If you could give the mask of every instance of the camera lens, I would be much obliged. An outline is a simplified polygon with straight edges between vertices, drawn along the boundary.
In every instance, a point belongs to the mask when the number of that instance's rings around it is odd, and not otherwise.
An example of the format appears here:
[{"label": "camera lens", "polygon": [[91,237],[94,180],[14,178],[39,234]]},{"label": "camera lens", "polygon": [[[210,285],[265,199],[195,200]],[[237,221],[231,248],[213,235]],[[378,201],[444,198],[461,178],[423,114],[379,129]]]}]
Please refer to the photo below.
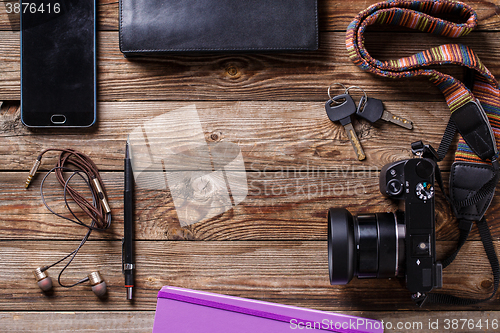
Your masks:
[{"label": "camera lens", "polygon": [[346,209],[331,208],[328,213],[328,248],[329,270],[331,284],[346,284],[351,280],[354,275],[355,267],[357,263],[354,233],[353,217]]},{"label": "camera lens", "polygon": [[403,223],[403,214],[384,213],[368,214],[353,217],[347,209],[331,208],[328,213],[328,251],[330,280],[331,284],[347,284],[355,276],[359,278],[387,278],[399,275],[404,257],[404,249],[405,227]]}]

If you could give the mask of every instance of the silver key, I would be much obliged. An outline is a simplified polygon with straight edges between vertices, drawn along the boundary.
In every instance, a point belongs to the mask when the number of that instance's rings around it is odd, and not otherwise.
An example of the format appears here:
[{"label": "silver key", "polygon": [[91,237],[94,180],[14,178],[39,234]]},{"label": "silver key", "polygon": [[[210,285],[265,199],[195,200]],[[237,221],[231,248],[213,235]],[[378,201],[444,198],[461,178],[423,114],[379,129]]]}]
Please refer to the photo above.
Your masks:
[{"label": "silver key", "polygon": [[408,129],[413,129],[412,121],[406,119],[395,115],[385,109],[381,100],[369,97],[363,96],[360,100],[356,113],[359,117],[363,118],[372,123],[380,119],[387,121]]},{"label": "silver key", "polygon": [[347,123],[349,124],[344,125],[344,128],[353,147],[356,153],[358,160],[360,161],[365,160],[366,156],[354,129],[351,122]]},{"label": "silver key", "polygon": [[412,121],[406,119],[395,115],[386,110],[384,110],[381,119],[395,124],[408,129],[412,129],[413,127]]},{"label": "silver key", "polygon": [[[349,94],[343,94],[334,97],[327,101],[325,105],[325,108],[328,116],[331,121],[339,121],[343,125],[347,135],[352,145],[359,161],[364,160],[366,156],[353,127],[351,121],[351,117],[356,111],[356,106],[352,98]],[[345,101],[339,104],[338,100],[343,100]]]}]

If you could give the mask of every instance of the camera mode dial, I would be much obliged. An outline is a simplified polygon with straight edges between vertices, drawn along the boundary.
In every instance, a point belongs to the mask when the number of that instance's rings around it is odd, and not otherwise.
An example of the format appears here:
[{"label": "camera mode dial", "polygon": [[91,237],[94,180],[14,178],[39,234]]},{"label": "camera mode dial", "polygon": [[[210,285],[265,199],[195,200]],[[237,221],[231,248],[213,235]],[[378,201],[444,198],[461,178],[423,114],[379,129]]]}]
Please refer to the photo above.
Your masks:
[{"label": "camera mode dial", "polygon": [[432,184],[428,182],[421,182],[417,184],[416,189],[416,194],[418,198],[424,201],[426,201],[434,197],[434,188]]}]

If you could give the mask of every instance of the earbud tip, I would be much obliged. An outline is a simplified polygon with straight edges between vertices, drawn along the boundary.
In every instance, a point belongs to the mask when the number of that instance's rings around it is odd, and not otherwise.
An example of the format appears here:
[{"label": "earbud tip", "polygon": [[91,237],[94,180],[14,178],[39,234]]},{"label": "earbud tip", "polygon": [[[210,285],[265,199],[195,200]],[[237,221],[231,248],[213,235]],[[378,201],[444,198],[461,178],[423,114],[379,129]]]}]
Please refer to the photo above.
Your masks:
[{"label": "earbud tip", "polygon": [[99,297],[103,297],[106,293],[107,289],[106,286],[106,282],[102,282],[93,286],[92,287],[92,291]]},{"label": "earbud tip", "polygon": [[46,292],[50,290],[51,290],[52,286],[52,280],[50,277],[46,277],[37,282],[38,285],[42,291]]}]

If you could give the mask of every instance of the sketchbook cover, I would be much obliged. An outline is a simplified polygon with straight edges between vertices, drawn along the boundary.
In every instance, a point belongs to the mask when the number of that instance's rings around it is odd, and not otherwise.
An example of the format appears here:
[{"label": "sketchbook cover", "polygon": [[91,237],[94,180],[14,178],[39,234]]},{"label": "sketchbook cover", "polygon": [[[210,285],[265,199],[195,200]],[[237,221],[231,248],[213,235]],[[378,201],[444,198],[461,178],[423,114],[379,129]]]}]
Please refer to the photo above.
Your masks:
[{"label": "sketchbook cover", "polygon": [[229,296],[168,286],[164,286],[159,292],[154,324],[153,333],[169,332],[182,333],[234,333],[275,333],[305,331],[333,332],[346,333],[376,333],[383,332],[382,322],[375,320],[303,308]]}]

